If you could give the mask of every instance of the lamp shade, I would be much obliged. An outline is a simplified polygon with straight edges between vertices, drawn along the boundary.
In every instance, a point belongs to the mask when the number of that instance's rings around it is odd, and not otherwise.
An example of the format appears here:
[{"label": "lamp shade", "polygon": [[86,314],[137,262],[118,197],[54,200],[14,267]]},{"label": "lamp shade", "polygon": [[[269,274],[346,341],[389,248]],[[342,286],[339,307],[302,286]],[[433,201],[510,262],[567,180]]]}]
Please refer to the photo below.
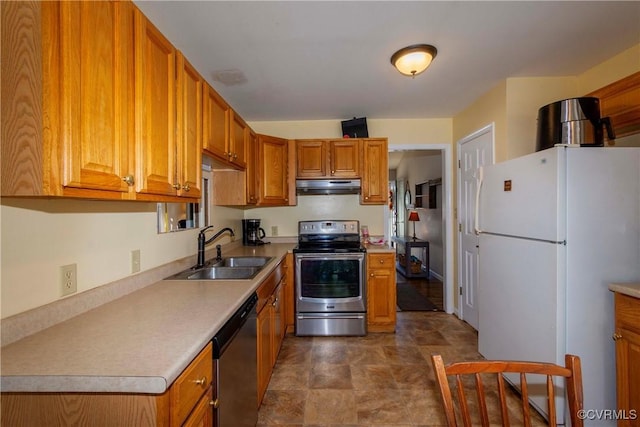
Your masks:
[{"label": "lamp shade", "polygon": [[413,210],[415,211],[411,211],[408,218],[408,221],[420,221],[420,219],[417,211]]},{"label": "lamp shade", "polygon": [[418,44],[403,48],[394,53],[391,58],[391,62],[398,71],[403,74],[409,76],[414,76],[419,74],[426,70],[437,54],[437,50],[434,46],[425,44]]}]

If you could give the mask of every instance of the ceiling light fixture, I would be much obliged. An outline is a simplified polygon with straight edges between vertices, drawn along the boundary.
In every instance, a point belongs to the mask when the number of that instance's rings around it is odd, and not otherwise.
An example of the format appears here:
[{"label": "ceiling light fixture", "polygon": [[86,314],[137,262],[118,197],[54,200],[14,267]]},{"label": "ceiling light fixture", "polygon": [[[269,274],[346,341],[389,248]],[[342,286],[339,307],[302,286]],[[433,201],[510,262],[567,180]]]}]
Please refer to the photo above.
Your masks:
[{"label": "ceiling light fixture", "polygon": [[391,58],[391,62],[398,71],[405,75],[414,77],[427,69],[437,53],[437,50],[434,46],[426,44],[416,44],[401,49],[394,53]]}]

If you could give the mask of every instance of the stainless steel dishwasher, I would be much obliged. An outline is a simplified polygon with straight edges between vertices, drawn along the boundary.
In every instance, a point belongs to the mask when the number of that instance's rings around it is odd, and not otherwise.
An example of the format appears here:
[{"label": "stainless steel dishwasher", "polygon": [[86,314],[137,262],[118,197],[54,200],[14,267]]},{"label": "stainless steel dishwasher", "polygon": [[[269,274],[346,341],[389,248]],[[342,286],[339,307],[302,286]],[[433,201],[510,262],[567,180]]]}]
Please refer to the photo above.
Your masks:
[{"label": "stainless steel dishwasher", "polygon": [[255,427],[258,415],[257,400],[257,357],[256,304],[258,300],[257,294],[253,293],[225,324],[213,338],[213,356],[217,361],[217,385],[215,398],[218,402],[217,415],[217,427],[235,427],[248,426]]}]

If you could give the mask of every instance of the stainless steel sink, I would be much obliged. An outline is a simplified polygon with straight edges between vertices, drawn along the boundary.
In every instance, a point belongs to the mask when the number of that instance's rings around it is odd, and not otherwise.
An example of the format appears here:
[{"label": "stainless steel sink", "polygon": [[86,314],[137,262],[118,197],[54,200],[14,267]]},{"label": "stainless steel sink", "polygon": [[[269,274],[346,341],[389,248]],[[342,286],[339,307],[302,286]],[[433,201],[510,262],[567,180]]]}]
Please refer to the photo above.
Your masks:
[{"label": "stainless steel sink", "polygon": [[209,280],[240,279],[251,279],[259,272],[261,268],[255,267],[211,267],[209,268],[205,268],[198,270],[185,278],[188,280]]},{"label": "stainless steel sink", "polygon": [[228,257],[218,261],[214,259],[207,262],[203,268],[197,269],[191,268],[166,278],[164,280],[248,280],[253,278],[273,257],[255,256],[236,256],[234,257]]},{"label": "stainless steel sink", "polygon": [[253,256],[238,256],[232,257],[225,258],[219,262],[215,264],[217,266],[234,267],[262,267],[268,263],[272,259],[271,257]]}]

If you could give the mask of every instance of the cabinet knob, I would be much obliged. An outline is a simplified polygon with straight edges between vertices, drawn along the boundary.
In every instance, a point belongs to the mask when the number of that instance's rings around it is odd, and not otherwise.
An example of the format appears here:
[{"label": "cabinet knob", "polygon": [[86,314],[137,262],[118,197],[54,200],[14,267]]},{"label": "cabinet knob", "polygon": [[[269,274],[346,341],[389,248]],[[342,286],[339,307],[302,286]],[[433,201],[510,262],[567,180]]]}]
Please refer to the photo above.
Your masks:
[{"label": "cabinet knob", "polygon": [[192,381],[193,382],[197,385],[206,385],[207,381],[206,375],[205,377],[204,375],[201,379],[197,379]]},{"label": "cabinet knob", "polygon": [[381,259],[379,260],[380,264],[384,264],[384,259]]},{"label": "cabinet knob", "polygon": [[219,407],[219,399],[214,399],[216,400],[211,400],[209,403],[209,405],[216,409]]},{"label": "cabinet knob", "polygon": [[127,175],[121,178],[128,186],[132,186],[135,184],[135,180],[133,176],[134,175]]},{"label": "cabinet knob", "polygon": [[171,186],[175,189],[178,190],[181,188],[181,184],[179,183],[175,183]]},{"label": "cabinet knob", "polygon": [[232,155],[232,153],[230,152],[224,152],[224,155],[230,158]]},{"label": "cabinet knob", "polygon": [[370,273],[370,277],[374,277],[374,273]]},{"label": "cabinet knob", "polygon": [[236,153],[234,153],[233,156],[234,159],[237,159],[238,158],[238,154]]},{"label": "cabinet knob", "polygon": [[368,200],[370,198],[367,196],[365,196],[365,200]]},{"label": "cabinet knob", "polygon": [[621,334],[615,333],[612,336],[613,340],[616,341],[623,338],[623,336]]},{"label": "cabinet knob", "polygon": [[274,298],[274,299],[271,305],[274,307],[277,305],[278,299],[279,298]]},{"label": "cabinet knob", "polygon": [[189,192],[190,190],[190,185],[188,184],[184,185],[183,184],[182,188],[184,191]]}]

